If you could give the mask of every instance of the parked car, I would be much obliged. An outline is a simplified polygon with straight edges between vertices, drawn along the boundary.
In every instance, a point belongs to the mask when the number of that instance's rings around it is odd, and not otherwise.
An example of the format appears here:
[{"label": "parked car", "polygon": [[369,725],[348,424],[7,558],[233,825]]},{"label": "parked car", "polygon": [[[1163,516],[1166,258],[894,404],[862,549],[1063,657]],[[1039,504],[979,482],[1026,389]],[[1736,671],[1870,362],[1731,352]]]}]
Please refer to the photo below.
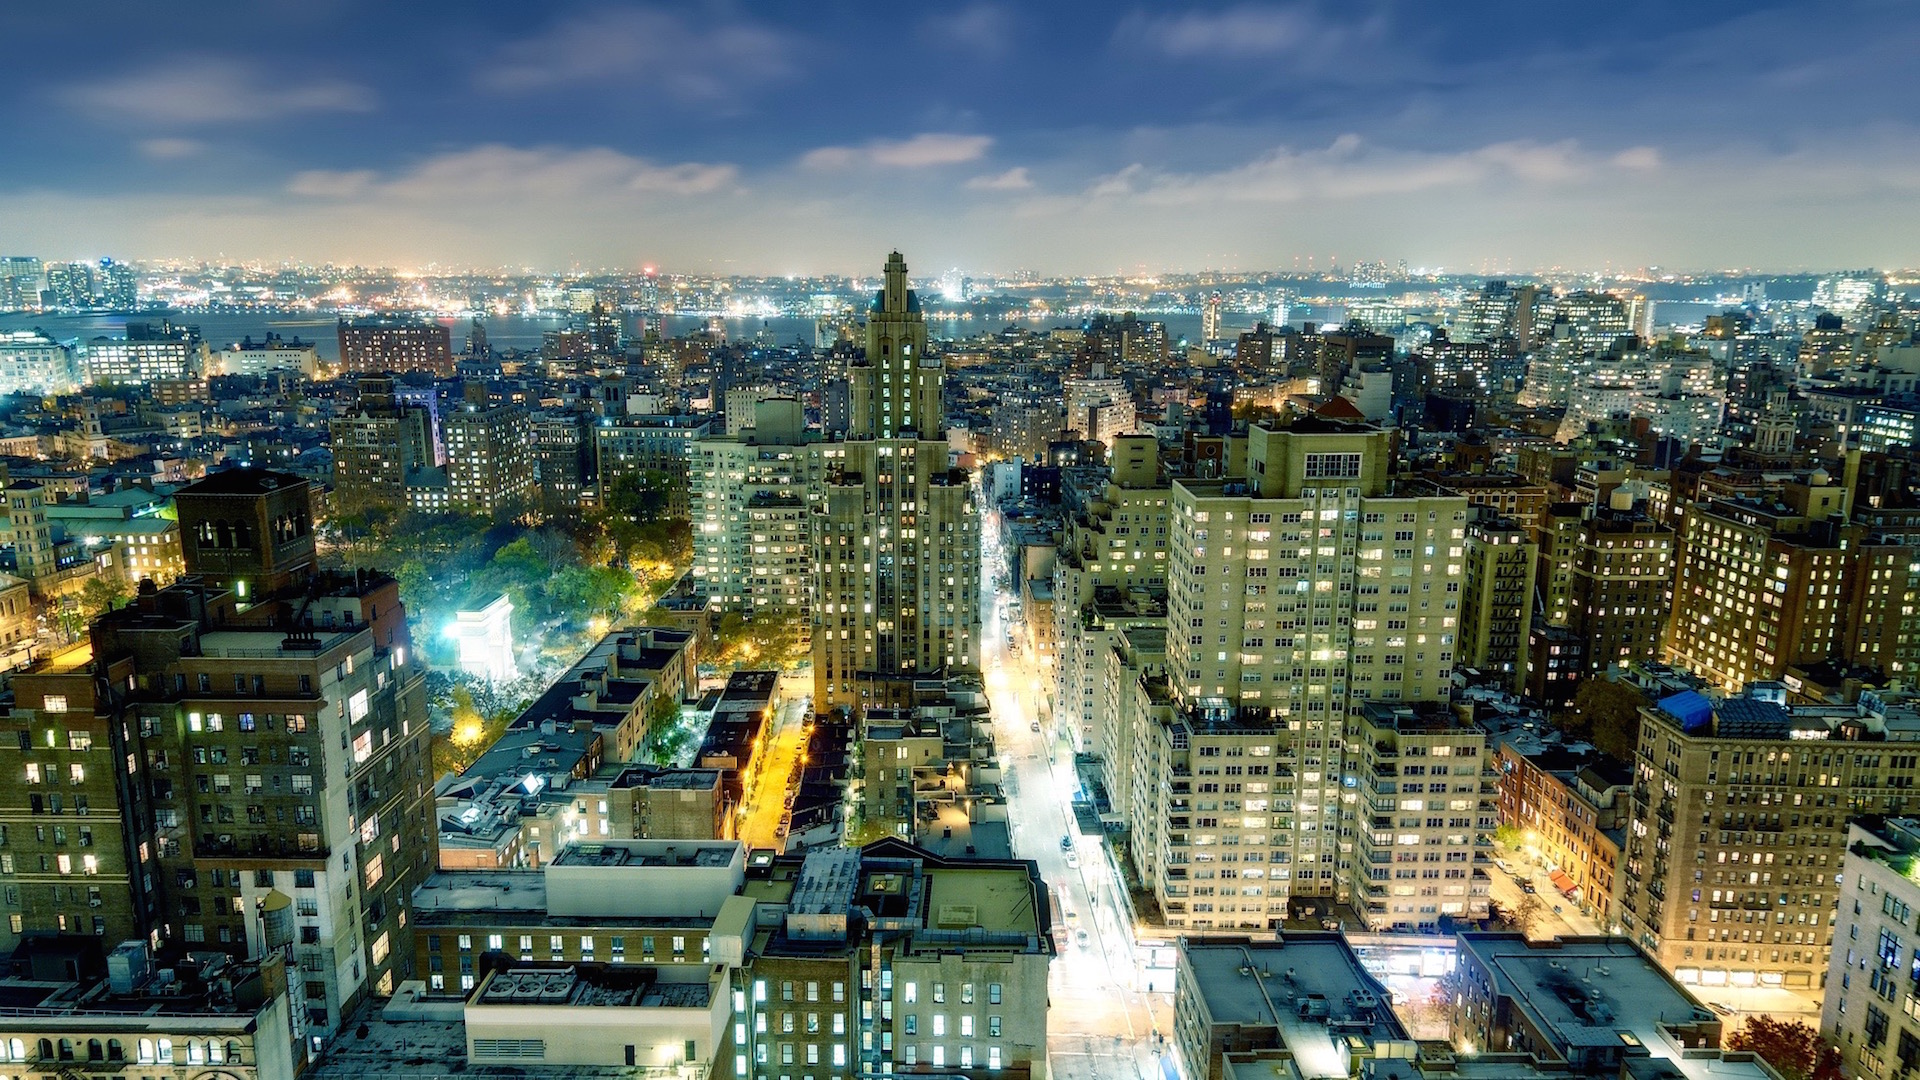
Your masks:
[{"label": "parked car", "polygon": [[1067,835],[1062,835],[1060,842],[1061,851],[1071,851],[1073,848],[1071,837]]},{"label": "parked car", "polygon": [[1071,868],[1077,868],[1079,865],[1079,859],[1077,851],[1069,850],[1066,857],[1067,865]]},{"label": "parked car", "polygon": [[1526,881],[1520,881],[1519,887],[1523,893],[1530,894],[1535,894],[1537,891],[1536,887],[1530,882]]},{"label": "parked car", "polygon": [[1040,732],[1041,727],[1038,721],[1030,722],[1030,731],[1035,732]]}]

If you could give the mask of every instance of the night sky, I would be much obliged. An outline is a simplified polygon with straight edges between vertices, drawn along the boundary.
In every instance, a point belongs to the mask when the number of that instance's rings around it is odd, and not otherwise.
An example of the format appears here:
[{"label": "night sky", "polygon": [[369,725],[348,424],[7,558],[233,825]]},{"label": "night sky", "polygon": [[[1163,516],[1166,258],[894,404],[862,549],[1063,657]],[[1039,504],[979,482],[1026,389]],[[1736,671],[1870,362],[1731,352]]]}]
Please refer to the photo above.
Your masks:
[{"label": "night sky", "polygon": [[8,75],[0,89],[0,254],[322,260],[407,266],[641,267],[750,273],[871,272],[894,245],[921,271],[1080,273],[1315,266],[1372,258],[1446,270],[1822,268],[1920,265],[1920,4],[1855,2],[1232,4],[663,4],[312,0],[165,3],[14,0],[0,6]]}]

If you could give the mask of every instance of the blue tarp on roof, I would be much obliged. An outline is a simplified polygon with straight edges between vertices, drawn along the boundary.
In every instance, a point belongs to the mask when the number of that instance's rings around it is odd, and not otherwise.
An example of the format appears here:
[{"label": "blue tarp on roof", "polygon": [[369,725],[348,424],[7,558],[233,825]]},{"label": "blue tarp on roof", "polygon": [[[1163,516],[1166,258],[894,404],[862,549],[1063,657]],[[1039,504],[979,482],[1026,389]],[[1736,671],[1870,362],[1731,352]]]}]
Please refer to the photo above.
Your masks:
[{"label": "blue tarp on roof", "polygon": [[1697,691],[1687,690],[1662,699],[1656,704],[1660,710],[1680,721],[1683,731],[1691,732],[1704,729],[1711,724],[1713,713],[1712,703]]}]

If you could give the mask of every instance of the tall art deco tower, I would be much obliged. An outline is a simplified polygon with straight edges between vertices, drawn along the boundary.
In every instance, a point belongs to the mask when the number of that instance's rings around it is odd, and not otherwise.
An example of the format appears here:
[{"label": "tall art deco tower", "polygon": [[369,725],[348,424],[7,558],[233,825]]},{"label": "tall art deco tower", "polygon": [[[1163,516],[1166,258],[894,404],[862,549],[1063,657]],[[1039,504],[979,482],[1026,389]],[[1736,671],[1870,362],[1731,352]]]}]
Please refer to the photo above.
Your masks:
[{"label": "tall art deco tower", "polygon": [[816,583],[812,633],[816,710],[906,703],[915,679],[979,670],[979,527],[967,472],[951,466],[941,418],[942,360],[927,349],[927,329],[901,253],[893,252],[885,265],[884,284],[868,310],[865,355],[850,366],[852,417],[847,441],[826,447],[826,479],[813,530]]}]

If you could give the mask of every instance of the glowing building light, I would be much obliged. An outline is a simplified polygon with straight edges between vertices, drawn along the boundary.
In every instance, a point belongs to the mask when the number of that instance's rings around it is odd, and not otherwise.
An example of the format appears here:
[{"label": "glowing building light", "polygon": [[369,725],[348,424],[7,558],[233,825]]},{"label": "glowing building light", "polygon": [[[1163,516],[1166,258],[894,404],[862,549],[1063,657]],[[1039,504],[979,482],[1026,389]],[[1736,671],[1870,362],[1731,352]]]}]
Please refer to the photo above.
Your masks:
[{"label": "glowing building light", "polygon": [[482,609],[458,611],[452,630],[458,644],[458,662],[462,670],[491,682],[505,682],[517,676],[511,632],[512,605],[504,593]]}]

